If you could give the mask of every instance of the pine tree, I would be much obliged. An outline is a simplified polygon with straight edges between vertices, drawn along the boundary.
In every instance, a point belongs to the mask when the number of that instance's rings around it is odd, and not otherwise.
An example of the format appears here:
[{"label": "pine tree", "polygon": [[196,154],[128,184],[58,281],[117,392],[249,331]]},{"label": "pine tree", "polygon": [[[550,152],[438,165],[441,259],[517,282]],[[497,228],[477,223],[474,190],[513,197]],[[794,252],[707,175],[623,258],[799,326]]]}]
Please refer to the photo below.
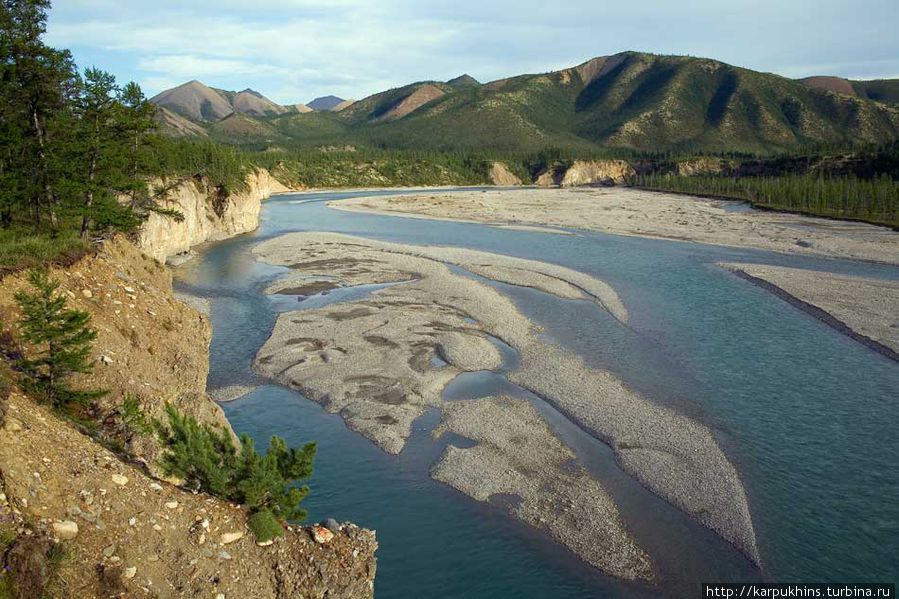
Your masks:
[{"label": "pine tree", "polygon": [[0,159],[6,164],[2,165],[4,185],[13,179],[12,187],[3,186],[8,205],[4,207],[3,221],[9,223],[9,205],[16,205],[30,210],[36,228],[40,225],[42,212],[48,213],[53,230],[59,230],[59,196],[56,186],[60,178],[53,166],[54,138],[51,131],[53,122],[65,109],[75,82],[74,64],[69,51],[56,50],[45,45],[41,39],[45,31],[50,0],[9,0],[0,4],[0,121],[3,145],[12,143]]},{"label": "pine tree", "polygon": [[297,487],[292,484],[311,476],[316,447],[312,442],[300,448],[289,448],[281,438],[272,436],[266,455],[259,455],[251,438],[243,435],[239,449],[226,431],[202,424],[192,417],[180,413],[169,404],[167,408],[168,427],[160,427],[162,439],[168,449],[162,458],[161,464],[165,473],[183,478],[187,487],[212,494],[246,506],[254,513],[267,513],[280,521],[305,519],[307,513],[299,505],[309,492],[307,486]]},{"label": "pine tree", "polygon": [[28,279],[34,291],[19,291],[15,296],[23,315],[19,323],[23,340],[32,346],[17,364],[33,391],[42,393],[55,407],[63,408],[74,402],[81,402],[101,396],[103,391],[75,391],[68,387],[65,378],[74,373],[88,373],[93,368],[88,356],[97,334],[90,326],[90,316],[87,312],[66,308],[66,297],[57,293],[59,284],[51,278],[45,269],[36,269],[29,272]]}]

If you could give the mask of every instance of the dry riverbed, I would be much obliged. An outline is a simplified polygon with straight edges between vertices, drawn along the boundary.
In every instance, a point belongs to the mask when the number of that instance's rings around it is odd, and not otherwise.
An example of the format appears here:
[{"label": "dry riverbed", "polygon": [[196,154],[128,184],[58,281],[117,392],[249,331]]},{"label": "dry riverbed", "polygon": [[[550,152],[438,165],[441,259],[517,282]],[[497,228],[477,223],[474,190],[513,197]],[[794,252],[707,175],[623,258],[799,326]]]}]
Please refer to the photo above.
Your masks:
[{"label": "dry riverbed", "polygon": [[844,259],[855,259],[899,264],[899,234],[885,227],[764,211],[727,211],[724,207],[735,203],[617,187],[613,188],[527,189],[368,197],[333,201],[328,204],[336,209],[422,218],[432,218],[504,225],[521,225],[539,227],[557,227],[678,240]]},{"label": "dry riverbed", "polygon": [[479,444],[470,450],[449,446],[432,475],[482,501],[495,494],[515,495],[520,501],[509,510],[524,521],[540,526],[591,564],[624,579],[645,579],[651,576],[650,560],[627,529],[602,482],[567,467],[573,455],[525,401],[494,397],[455,404],[442,401],[443,388],[461,372],[499,369],[503,361],[496,339],[516,349],[520,362],[507,376],[512,382],[539,395],[590,434],[612,447],[620,466],[651,490],[721,535],[756,562],[758,553],[745,493],[736,471],[718,446],[711,431],[699,423],[654,404],[625,387],[613,374],[588,368],[578,357],[539,338],[540,328],[521,314],[511,300],[481,281],[452,272],[449,263],[489,279],[528,286],[562,298],[596,302],[622,323],[628,322],[628,311],[612,287],[593,277],[555,265],[465,249],[401,245],[327,233],[293,233],[262,243],[254,250],[261,261],[290,267],[291,272],[270,288],[270,292],[305,291],[325,280],[335,286],[384,285],[362,299],[280,314],[271,337],[257,353],[255,370],[297,390],[343,417],[349,426],[391,453],[399,453],[410,435],[412,422],[428,408],[439,408],[445,417],[440,428],[472,439]]}]

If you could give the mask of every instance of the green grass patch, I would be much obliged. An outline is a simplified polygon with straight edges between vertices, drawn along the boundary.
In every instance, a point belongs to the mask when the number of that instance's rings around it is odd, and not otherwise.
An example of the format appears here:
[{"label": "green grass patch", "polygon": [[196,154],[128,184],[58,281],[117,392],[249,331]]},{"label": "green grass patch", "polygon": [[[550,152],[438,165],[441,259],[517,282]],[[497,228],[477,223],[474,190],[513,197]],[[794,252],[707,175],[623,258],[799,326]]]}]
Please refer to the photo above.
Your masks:
[{"label": "green grass patch", "polygon": [[35,232],[31,227],[14,226],[0,230],[0,276],[13,272],[52,263],[61,264],[70,264],[87,253],[90,246],[81,240],[76,230],[64,230],[55,236],[46,231]]},{"label": "green grass patch", "polygon": [[268,510],[262,510],[251,515],[248,520],[248,526],[255,536],[258,541],[263,543],[274,539],[283,536],[284,532],[283,526],[273,514]]}]

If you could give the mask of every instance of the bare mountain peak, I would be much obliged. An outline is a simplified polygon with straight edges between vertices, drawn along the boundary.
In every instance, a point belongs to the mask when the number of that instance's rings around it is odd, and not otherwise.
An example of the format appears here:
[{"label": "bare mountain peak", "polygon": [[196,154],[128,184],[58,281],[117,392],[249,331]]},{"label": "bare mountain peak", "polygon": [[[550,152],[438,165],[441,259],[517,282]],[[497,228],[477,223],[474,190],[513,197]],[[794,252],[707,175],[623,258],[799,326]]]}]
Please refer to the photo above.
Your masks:
[{"label": "bare mountain peak", "polygon": [[173,88],[165,91],[151,98],[152,102],[192,121],[218,122],[235,112],[257,117],[283,114],[292,110],[274,102],[255,90],[249,88],[236,92],[212,88],[197,80],[192,80]]},{"label": "bare mountain peak", "polygon": [[163,92],[151,98],[152,102],[186,118],[196,121],[217,121],[231,113],[233,109],[230,103],[223,95],[199,81],[193,80]]},{"label": "bare mountain peak", "polygon": [[307,104],[308,107],[316,111],[333,111],[337,107],[347,101],[334,95],[329,95],[316,98]]}]

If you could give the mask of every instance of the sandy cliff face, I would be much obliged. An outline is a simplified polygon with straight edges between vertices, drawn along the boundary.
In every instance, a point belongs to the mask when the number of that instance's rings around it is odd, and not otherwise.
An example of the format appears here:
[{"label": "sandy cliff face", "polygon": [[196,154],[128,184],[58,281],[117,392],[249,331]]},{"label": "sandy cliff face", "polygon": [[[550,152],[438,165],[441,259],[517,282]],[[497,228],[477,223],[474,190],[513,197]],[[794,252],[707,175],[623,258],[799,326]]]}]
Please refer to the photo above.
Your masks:
[{"label": "sandy cliff face", "polygon": [[622,160],[601,160],[599,161],[575,161],[565,173],[560,184],[564,187],[599,184],[621,184],[636,174],[634,168],[628,163]]},{"label": "sandy cliff face", "polygon": [[180,211],[185,218],[181,222],[164,215],[152,213],[141,229],[137,243],[143,252],[161,262],[177,254],[187,251],[195,245],[209,241],[216,241],[253,230],[257,227],[261,202],[272,194],[289,190],[262,168],[248,175],[246,190],[231,194],[222,189],[211,186],[205,181],[184,181],[168,193],[167,207]]},{"label": "sandy cliff face", "polygon": [[506,165],[500,162],[493,162],[488,169],[488,179],[490,184],[498,186],[515,186],[522,185],[522,182],[520,178],[510,171]]},{"label": "sandy cliff face", "polygon": [[[74,384],[107,390],[108,394],[98,401],[94,417],[100,421],[114,421],[125,397],[137,400],[142,412],[149,418],[165,420],[164,405],[170,403],[201,421],[218,426],[229,427],[220,407],[205,397],[211,327],[207,318],[174,298],[170,272],[121,237],[103,244],[97,252],[64,269],[54,268],[50,275],[60,283],[59,292],[65,295],[70,307],[88,312],[97,335],[91,356],[94,366],[92,374],[75,377]],[[18,321],[18,310],[14,297],[16,291],[27,288],[25,272],[4,277],[0,297],[0,319],[7,324]],[[133,456],[145,460],[151,467],[155,464],[159,450],[155,439],[138,437],[132,439],[123,435],[121,439]]]}]

